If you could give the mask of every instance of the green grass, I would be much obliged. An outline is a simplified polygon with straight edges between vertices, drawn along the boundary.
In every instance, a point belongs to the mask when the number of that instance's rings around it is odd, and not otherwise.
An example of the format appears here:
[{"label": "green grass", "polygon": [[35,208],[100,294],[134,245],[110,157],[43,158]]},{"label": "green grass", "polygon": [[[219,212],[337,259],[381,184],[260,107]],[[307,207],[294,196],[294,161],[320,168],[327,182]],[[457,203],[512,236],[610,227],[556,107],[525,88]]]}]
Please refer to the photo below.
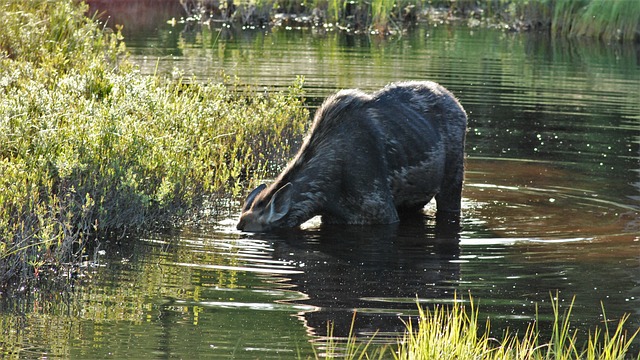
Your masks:
[{"label": "green grass", "polygon": [[416,319],[406,322],[406,331],[396,344],[383,347],[371,346],[372,338],[363,344],[358,342],[352,330],[345,345],[337,343],[330,336],[325,345],[327,352],[320,355],[332,358],[337,354],[346,359],[392,358],[398,360],[437,359],[533,360],[608,360],[629,358],[629,348],[640,329],[630,332],[624,329],[629,317],[625,315],[620,319],[615,327],[611,327],[603,309],[603,317],[604,329],[599,327],[592,330],[582,331],[573,329],[570,319],[574,301],[562,312],[558,301],[552,295],[551,300],[554,316],[551,333],[547,341],[543,341],[536,320],[522,333],[512,332],[505,330],[501,339],[490,336],[491,322],[487,319],[483,327],[479,320],[479,308],[470,297],[468,304],[457,298],[451,306],[438,306],[431,310],[418,305],[418,315]]},{"label": "green grass", "polygon": [[302,80],[298,80],[282,93],[260,93],[224,75],[216,82],[200,82],[195,79],[166,79],[142,76],[126,59],[124,44],[119,33],[101,28],[84,16],[85,7],[72,0],[0,2],[0,284],[12,279],[27,278],[43,265],[73,262],[81,257],[86,245],[98,234],[149,229],[183,221],[218,196],[237,196],[246,184],[246,179],[264,177],[272,164],[280,161],[289,149],[288,140],[301,134],[309,117],[303,105]]},{"label": "green grass", "polygon": [[592,0],[583,10],[576,14],[571,31],[572,35],[581,36],[596,36],[604,39],[627,40],[640,39],[638,33],[640,33],[640,3],[636,1],[620,1],[598,0]]}]

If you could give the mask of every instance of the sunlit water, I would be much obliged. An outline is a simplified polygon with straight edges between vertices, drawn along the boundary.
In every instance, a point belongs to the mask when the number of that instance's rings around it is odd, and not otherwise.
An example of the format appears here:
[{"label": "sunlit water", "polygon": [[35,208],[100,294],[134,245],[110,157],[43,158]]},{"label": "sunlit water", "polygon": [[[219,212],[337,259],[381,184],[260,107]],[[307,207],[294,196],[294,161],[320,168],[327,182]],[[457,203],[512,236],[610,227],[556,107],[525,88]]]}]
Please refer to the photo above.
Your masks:
[{"label": "sunlit water", "polygon": [[375,343],[393,343],[405,328],[401,320],[417,313],[416,301],[425,306],[448,303],[471,294],[480,307],[481,318],[490,317],[496,336],[507,328],[522,329],[538,315],[541,331],[546,331],[552,316],[550,299],[557,296],[564,312],[575,296],[572,320],[585,340],[587,330],[603,323],[602,306],[609,320],[630,314],[628,329],[640,327],[640,70],[637,47],[552,41],[543,36],[511,34],[477,29],[420,28],[397,38],[356,37],[318,31],[251,31],[185,30],[162,25],[159,30],[130,30],[126,33],[129,51],[143,73],[182,74],[203,80],[223,70],[257,86],[284,88],[303,74],[311,108],[336,89],[356,87],[371,91],[398,79],[428,79],[440,82],[457,95],[469,114],[468,155],[461,231],[437,230],[430,205],[423,216],[389,227],[327,228],[314,221],[287,235],[252,235],[235,231],[237,209],[201,227],[102,244],[84,265],[83,275],[66,285],[49,286],[17,296],[2,296],[0,348],[20,348],[22,357],[125,358],[297,358],[323,352],[328,321],[333,323],[335,336],[347,335],[355,312],[354,332],[362,339],[375,334]]}]

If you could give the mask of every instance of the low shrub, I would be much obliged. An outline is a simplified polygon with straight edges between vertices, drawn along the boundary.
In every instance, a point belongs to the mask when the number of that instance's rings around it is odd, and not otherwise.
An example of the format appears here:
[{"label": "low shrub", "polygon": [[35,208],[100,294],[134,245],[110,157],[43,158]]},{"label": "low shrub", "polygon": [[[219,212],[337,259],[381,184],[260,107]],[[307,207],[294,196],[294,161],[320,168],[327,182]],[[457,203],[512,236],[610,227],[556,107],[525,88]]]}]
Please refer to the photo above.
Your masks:
[{"label": "low shrub", "polygon": [[308,111],[303,107],[302,79],[296,80],[286,92],[260,93],[222,74],[218,82],[199,82],[194,79],[165,79],[143,76],[124,59],[124,46],[120,33],[102,29],[84,15],[85,7],[72,0],[10,2],[0,9],[0,240],[0,284],[13,277],[26,278],[43,265],[77,261],[88,241],[98,233],[148,229],[181,221],[204,207],[208,200],[218,195],[238,195],[248,177],[265,177],[273,163],[289,150],[292,139],[301,134],[308,119]]}]

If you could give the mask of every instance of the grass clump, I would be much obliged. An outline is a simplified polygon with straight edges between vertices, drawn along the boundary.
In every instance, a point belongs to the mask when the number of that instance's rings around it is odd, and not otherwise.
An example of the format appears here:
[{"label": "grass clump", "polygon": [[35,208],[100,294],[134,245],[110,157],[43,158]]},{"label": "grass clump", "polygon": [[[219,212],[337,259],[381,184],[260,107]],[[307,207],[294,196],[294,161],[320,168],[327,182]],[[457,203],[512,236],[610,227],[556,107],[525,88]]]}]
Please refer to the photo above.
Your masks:
[{"label": "grass clump", "polygon": [[483,332],[478,321],[478,307],[470,300],[469,310],[461,303],[454,304],[451,308],[437,307],[433,310],[424,309],[419,306],[418,329],[414,331],[412,323],[407,322],[407,332],[398,344],[398,348],[394,355],[395,359],[502,359],[506,360],[533,359],[546,360],[583,359],[587,360],[624,359],[627,355],[632,342],[640,329],[630,334],[625,331],[624,327],[629,315],[622,316],[613,332],[608,325],[609,320],[604,316],[604,332],[598,328],[588,333],[588,339],[584,348],[578,338],[578,331],[572,329],[570,319],[575,297],[565,312],[561,313],[558,298],[552,296],[551,300],[554,316],[549,342],[541,342],[541,336],[536,323],[530,324],[522,335],[505,331],[502,340],[490,337],[490,320],[486,321]]},{"label": "grass clump", "polygon": [[575,299],[563,313],[556,296],[551,298],[554,317],[548,342],[542,342],[537,320],[528,326],[523,333],[504,331],[502,339],[496,339],[490,335],[491,324],[488,318],[483,327],[479,320],[478,306],[470,298],[468,307],[462,299],[455,298],[452,306],[437,306],[433,309],[423,308],[418,304],[418,318],[406,321],[406,331],[396,345],[389,345],[382,348],[371,347],[372,338],[363,346],[357,346],[352,330],[343,351],[338,352],[341,346],[329,338],[326,345],[329,354],[342,353],[348,359],[393,358],[397,360],[440,359],[535,360],[600,360],[627,359],[632,342],[640,330],[629,333],[624,328],[629,318],[628,314],[622,317],[615,328],[611,328],[603,310],[604,330],[597,328],[587,332],[587,340],[579,339],[579,331],[572,328],[570,318]]},{"label": "grass clump", "polygon": [[550,30],[553,35],[570,37],[583,36],[600,38],[606,40],[640,40],[640,2],[634,1],[584,0],[558,0],[554,2],[546,2],[540,1],[539,6],[550,8]]},{"label": "grass clump", "polygon": [[570,29],[571,35],[582,36],[596,36],[604,39],[623,40],[640,40],[640,2],[634,1],[619,1],[597,0],[591,0],[588,5],[575,15],[574,21]]},{"label": "grass clump", "polygon": [[419,313],[416,326],[410,320],[406,322],[407,331],[399,343],[396,359],[477,359],[488,353],[490,348],[488,334],[478,335],[479,329],[477,307],[471,305],[469,314],[464,306],[456,304],[449,308],[439,306],[432,310],[418,306]]},{"label": "grass clump", "polygon": [[101,28],[84,15],[86,7],[72,0],[9,2],[0,5],[0,284],[14,278],[27,278],[43,265],[75,261],[81,256],[89,239],[101,232],[147,229],[176,220],[184,220],[189,213],[203,207],[208,199],[219,194],[238,195],[247,176],[265,177],[272,160],[281,158],[291,145],[285,140],[301,134],[308,119],[308,112],[302,105],[302,80],[298,79],[287,91],[269,94],[258,92],[224,75],[221,81],[204,83],[143,76],[123,58],[125,48],[119,33]]},{"label": "grass clump", "polygon": [[640,41],[640,2],[623,0],[616,1],[606,0],[531,0],[523,1],[501,0],[496,2],[487,2],[482,10],[488,17],[502,21],[516,29],[520,28],[536,30],[548,30],[552,36],[573,37],[586,37],[597,38],[608,41]]}]

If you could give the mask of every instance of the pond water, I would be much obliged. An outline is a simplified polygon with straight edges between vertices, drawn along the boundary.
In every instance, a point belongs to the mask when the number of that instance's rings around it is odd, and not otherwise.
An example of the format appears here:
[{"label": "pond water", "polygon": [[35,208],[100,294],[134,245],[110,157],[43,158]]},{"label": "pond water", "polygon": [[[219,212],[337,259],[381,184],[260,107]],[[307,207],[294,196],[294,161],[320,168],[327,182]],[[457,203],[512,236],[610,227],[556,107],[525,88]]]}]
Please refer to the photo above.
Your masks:
[{"label": "pond water", "polygon": [[395,80],[428,79],[442,83],[458,97],[469,114],[468,153],[461,231],[435,227],[433,206],[426,207],[424,215],[389,227],[324,227],[313,221],[285,236],[240,233],[234,229],[239,207],[205,225],[136,239],[127,238],[103,244],[85,265],[84,275],[67,285],[48,284],[26,294],[0,300],[0,348],[21,347],[23,358],[304,358],[322,352],[328,321],[333,322],[335,337],[347,335],[355,312],[354,332],[361,339],[375,334],[375,343],[393,343],[405,328],[401,320],[417,313],[417,305],[447,304],[470,293],[479,304],[481,318],[490,317],[496,336],[506,329],[522,329],[538,315],[541,331],[546,332],[552,316],[550,297],[557,297],[563,312],[576,296],[571,322],[585,340],[587,330],[603,324],[602,305],[609,320],[630,314],[628,329],[640,327],[640,52],[638,46],[557,41],[535,34],[513,34],[490,30],[423,26],[401,36],[387,39],[312,30],[239,30],[161,25],[125,30],[128,48],[143,73],[182,73],[204,79],[217,76],[220,69],[251,84],[277,89],[290,85],[296,76],[303,75],[311,109],[337,89],[356,87],[371,91]]}]

